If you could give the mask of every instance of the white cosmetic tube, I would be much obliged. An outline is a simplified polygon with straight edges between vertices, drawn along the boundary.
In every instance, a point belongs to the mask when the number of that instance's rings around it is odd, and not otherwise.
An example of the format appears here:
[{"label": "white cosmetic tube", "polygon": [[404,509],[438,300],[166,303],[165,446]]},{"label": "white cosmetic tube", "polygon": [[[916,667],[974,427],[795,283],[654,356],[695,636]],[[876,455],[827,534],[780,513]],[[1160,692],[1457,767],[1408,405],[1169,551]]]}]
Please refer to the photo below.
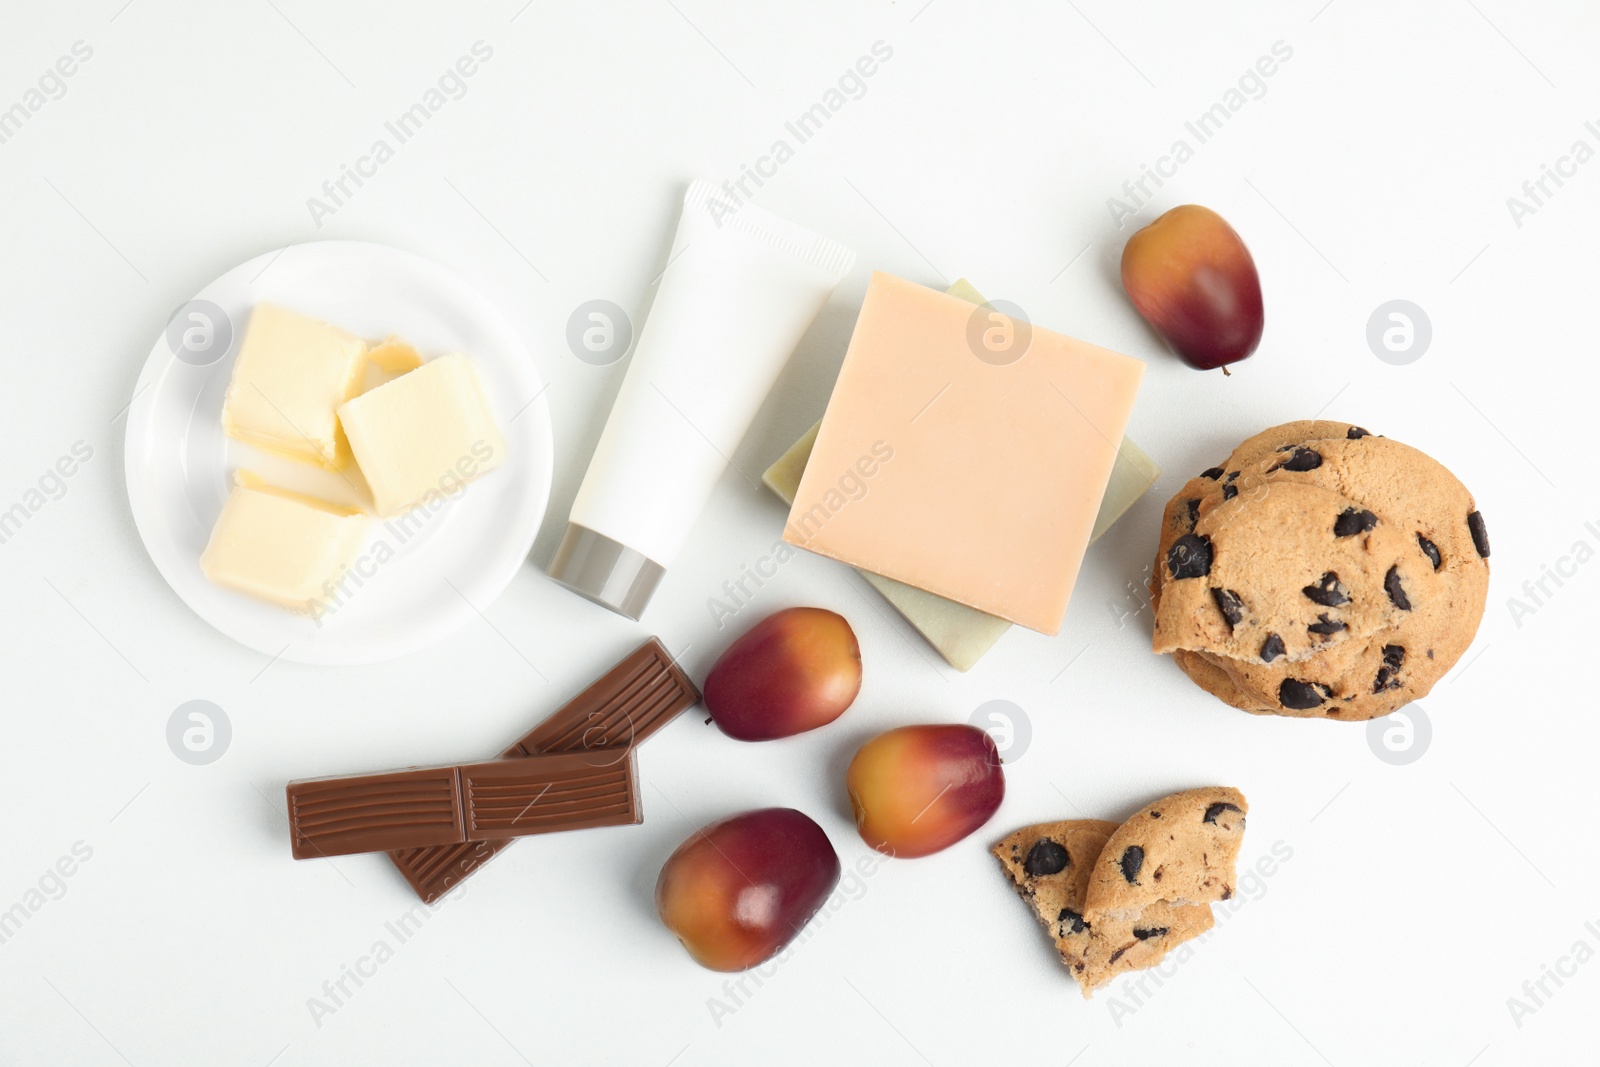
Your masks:
[{"label": "white cosmetic tube", "polygon": [[618,395],[571,510],[568,527],[547,573],[556,581],[590,599],[637,621],[796,346],[856,257],[852,250],[749,204],[734,208],[709,182],[697,181],[688,189],[667,266]]}]

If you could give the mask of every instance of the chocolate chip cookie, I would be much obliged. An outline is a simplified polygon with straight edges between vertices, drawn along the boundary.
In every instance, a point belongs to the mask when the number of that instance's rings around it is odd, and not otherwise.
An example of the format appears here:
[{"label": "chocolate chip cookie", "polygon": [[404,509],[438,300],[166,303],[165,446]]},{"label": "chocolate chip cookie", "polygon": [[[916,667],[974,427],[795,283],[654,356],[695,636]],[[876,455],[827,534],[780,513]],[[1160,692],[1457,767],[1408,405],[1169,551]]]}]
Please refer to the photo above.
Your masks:
[{"label": "chocolate chip cookie", "polygon": [[[1369,436],[1365,429],[1351,424],[1319,420],[1301,420],[1272,427],[1245,440],[1230,455],[1225,463],[1208,469],[1187,483],[1170,501],[1164,513],[1160,552],[1164,553],[1176,538],[1192,530],[1199,516],[1201,503],[1208,497],[1231,499],[1239,492],[1238,480],[1246,468],[1286,446],[1314,440],[1342,437],[1353,439]],[[1163,577],[1161,567],[1153,568],[1150,584],[1152,595],[1158,596]]]},{"label": "chocolate chip cookie", "polygon": [[1154,651],[1201,651],[1251,663],[1298,663],[1344,642],[1359,641],[1398,624],[1405,615],[1440,598],[1440,577],[1397,526],[1382,523],[1350,498],[1304,482],[1278,481],[1264,484],[1258,494],[1236,496],[1203,512],[1193,531],[1174,540],[1164,561],[1166,580],[1155,614]]},{"label": "chocolate chip cookie", "polygon": [[1272,428],[1245,441],[1222,467],[1214,468],[1187,484],[1167,507],[1150,587],[1158,621],[1171,569],[1161,565],[1175,548],[1189,560],[1197,526],[1225,508],[1241,511],[1271,497],[1274,486],[1289,484],[1314,486],[1340,495],[1353,502],[1335,518],[1335,534],[1359,539],[1397,532],[1407,544],[1394,590],[1411,606],[1364,638],[1333,641],[1306,658],[1237,655],[1240,648],[1205,642],[1174,654],[1175,661],[1198,685],[1230,704],[1253,712],[1360,720],[1384,715],[1426,694],[1472,643],[1487,594],[1489,544],[1485,524],[1470,494],[1446,468],[1420,451],[1345,423],[1303,421]]}]

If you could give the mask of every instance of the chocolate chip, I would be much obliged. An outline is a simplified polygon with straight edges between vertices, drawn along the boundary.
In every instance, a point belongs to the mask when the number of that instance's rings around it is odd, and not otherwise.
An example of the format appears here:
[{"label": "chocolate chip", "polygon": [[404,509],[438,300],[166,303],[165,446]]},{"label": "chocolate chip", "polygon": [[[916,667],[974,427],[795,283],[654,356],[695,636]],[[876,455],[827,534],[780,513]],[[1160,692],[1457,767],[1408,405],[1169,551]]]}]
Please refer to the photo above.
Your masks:
[{"label": "chocolate chip", "polygon": [[1377,693],[1399,688],[1401,684],[1398,675],[1405,658],[1405,650],[1403,646],[1395,645],[1385,645],[1382,650],[1383,664],[1377,672],[1372,692]]},{"label": "chocolate chip", "polygon": [[1435,571],[1439,570],[1442,564],[1442,557],[1435,543],[1427,538],[1419,531],[1416,535],[1420,548],[1430,561]]},{"label": "chocolate chip", "polygon": [[1467,516],[1467,521],[1474,545],[1480,556],[1485,559],[1490,556],[1490,544],[1483,518],[1480,512],[1474,511]]},{"label": "chocolate chip", "polygon": [[1231,471],[1226,476],[1226,482],[1231,483],[1238,479],[1240,475],[1241,471]]},{"label": "chocolate chip", "polygon": [[1264,663],[1269,663],[1285,653],[1286,649],[1282,639],[1277,633],[1270,633],[1264,641],[1260,650],[1260,656]]},{"label": "chocolate chip", "polygon": [[1351,426],[1347,432],[1347,439],[1354,440],[1370,435],[1369,431],[1359,426]]},{"label": "chocolate chip", "polygon": [[1212,467],[1202,472],[1201,477],[1213,480],[1220,479],[1224,472],[1223,467]]},{"label": "chocolate chip", "polygon": [[1286,708],[1293,710],[1308,710],[1319,706],[1332,696],[1330,688],[1322,684],[1287,678],[1282,681],[1279,688],[1279,701]]},{"label": "chocolate chip", "polygon": [[1230,482],[1223,487],[1222,492],[1222,497],[1224,501],[1230,500],[1238,496],[1238,488]]},{"label": "chocolate chip", "polygon": [[1137,877],[1140,872],[1145,856],[1143,848],[1139,846],[1129,846],[1124,852],[1119,861],[1121,872],[1125,880],[1130,884],[1137,884]]},{"label": "chocolate chip", "polygon": [[1403,610],[1410,611],[1412,606],[1403,587],[1397,564],[1387,571],[1384,582],[1384,589],[1395,606]]},{"label": "chocolate chip", "polygon": [[1155,937],[1163,936],[1169,933],[1169,928],[1165,927],[1156,927],[1154,928],[1135,928],[1132,932],[1134,937],[1141,941],[1148,940]]},{"label": "chocolate chip", "polygon": [[1178,538],[1168,551],[1167,560],[1170,575],[1175,580],[1202,577],[1209,574],[1213,557],[1213,544],[1207,536],[1190,533]]},{"label": "chocolate chip", "polygon": [[1372,530],[1378,522],[1377,516],[1372,512],[1364,509],[1348,508],[1337,517],[1334,526],[1334,532],[1337,537],[1347,537]]},{"label": "chocolate chip", "polygon": [[1302,593],[1313,602],[1323,606],[1333,607],[1350,603],[1350,598],[1346,589],[1340,582],[1336,572],[1329,571],[1324,573],[1317,583],[1303,587]]},{"label": "chocolate chip", "polygon": [[1332,619],[1325,613],[1320,613],[1319,621],[1308,625],[1307,630],[1313,634],[1327,636],[1344,630],[1347,626],[1344,622]]},{"label": "chocolate chip", "polygon": [[1070,909],[1062,908],[1057,919],[1063,926],[1063,932],[1080,933],[1089,928],[1081,914]]},{"label": "chocolate chip", "polygon": [[1199,517],[1199,507],[1200,501],[1197,499],[1191,499],[1186,501],[1190,527],[1191,531],[1194,527]]},{"label": "chocolate chip", "polygon": [[1108,963],[1113,965],[1133,946],[1130,944],[1117,949],[1109,958]]},{"label": "chocolate chip", "polygon": [[1217,802],[1209,805],[1204,814],[1203,822],[1215,824],[1218,818],[1226,811],[1242,812],[1241,808],[1229,802]]},{"label": "chocolate chip", "polygon": [[1319,468],[1324,460],[1321,454],[1312,449],[1297,446],[1289,456],[1272,469],[1276,470],[1280,469],[1296,472],[1305,472]]},{"label": "chocolate chip", "polygon": [[1230,631],[1243,619],[1243,608],[1241,598],[1233,591],[1217,588],[1212,588],[1211,592],[1216,605],[1228,624]]},{"label": "chocolate chip", "polygon": [[1038,877],[1058,874],[1069,866],[1069,856],[1067,850],[1060,844],[1048,838],[1040,838],[1031,848],[1023,865],[1024,872],[1031,877]]}]

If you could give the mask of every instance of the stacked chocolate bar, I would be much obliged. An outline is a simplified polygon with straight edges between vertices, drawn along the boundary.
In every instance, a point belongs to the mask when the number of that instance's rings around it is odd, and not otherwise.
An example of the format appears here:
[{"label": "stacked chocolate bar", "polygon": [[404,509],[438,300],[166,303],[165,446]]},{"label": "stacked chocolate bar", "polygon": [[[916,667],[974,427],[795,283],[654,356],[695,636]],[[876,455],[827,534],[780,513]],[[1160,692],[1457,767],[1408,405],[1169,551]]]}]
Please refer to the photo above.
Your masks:
[{"label": "stacked chocolate bar", "polygon": [[700,699],[699,692],[657,639],[650,639],[494,760],[357,775],[298,780],[287,786],[292,853],[298,859],[385,851],[426,904],[438,900],[522,835],[640,823],[635,748]]}]

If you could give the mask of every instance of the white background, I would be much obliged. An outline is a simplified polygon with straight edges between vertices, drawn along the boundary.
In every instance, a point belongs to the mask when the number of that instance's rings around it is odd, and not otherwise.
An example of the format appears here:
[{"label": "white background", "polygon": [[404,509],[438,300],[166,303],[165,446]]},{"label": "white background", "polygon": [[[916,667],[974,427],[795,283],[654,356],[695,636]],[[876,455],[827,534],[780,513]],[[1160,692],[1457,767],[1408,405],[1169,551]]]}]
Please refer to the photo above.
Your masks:
[{"label": "white background", "polygon": [[[94,457],[1,548],[0,910],[22,900],[78,841],[93,854],[0,950],[0,1061],[7,1063],[973,1063],[1014,1056],[1026,1063],[1567,1063],[1591,1053],[1600,980],[1600,870],[1590,821],[1596,752],[1593,561],[1517,620],[1506,603],[1581,540],[1600,547],[1592,425],[1599,162],[1586,164],[1518,227],[1505,202],[1600,120],[1596,6],[1499,0],[1075,3],[494,2],[441,4],[103,1],[7,5],[0,19],[0,108],[11,105],[80,40],[94,55],[0,152],[0,509],[11,506],[79,439]],[[642,318],[687,179],[736,177],[880,39],[894,55],[759,194],[758,202],[861,252],[734,460],[752,478],[820,413],[871,268],[939,286],[961,274],[1049,326],[1149,360],[1131,431],[1169,473],[1090,555],[1060,637],[1014,631],[969,675],[953,673],[849,571],[817,558],[795,558],[719,633],[706,603],[778,538],[782,507],[731,471],[640,626],[574,598],[541,575],[624,367],[583,364],[565,347],[566,318],[584,300],[610,298]],[[548,382],[558,450],[552,510],[529,565],[482,621],[402,663],[349,670],[272,663],[207,629],[164,586],[135,536],[122,483],[121,410],[170,311],[244,258],[319,236],[383,241],[430,256],[478,285],[514,321]],[[1493,537],[1494,585],[1477,644],[1425,702],[1432,746],[1406,767],[1380,761],[1361,725],[1255,718],[1220,705],[1147,650],[1148,614],[1135,598],[1166,496],[1257,428],[1322,412],[1423,447],[1474,490]],[[643,751],[644,825],[523,842],[441,908],[319,1027],[307,1002],[363,957],[415,900],[384,859],[290,860],[281,789],[289,778],[490,755],[652,632],[701,677],[736,628],[797,602],[840,609],[858,629],[867,677],[859,702],[833,727],[789,741],[741,746],[687,715]],[[725,978],[697,968],[654,917],[651,892],[660,863],[695,824],[756,805],[795,805],[822,821],[848,867],[869,854],[847,819],[841,771],[863,736],[905,721],[960,721],[995,698],[1025,708],[1033,742],[1008,762],[1008,799],[990,827],[939,856],[885,864],[731,1014],[712,1018]],[[1085,1004],[984,850],[991,839],[1031,820],[1123,816],[1157,795],[1207,782],[1239,785],[1253,804],[1242,860],[1293,851],[1159,988],[1115,986]],[[1294,54],[1138,215],[1201,201],[1230,219],[1253,248],[1267,292],[1267,338],[1232,378],[1194,372],[1163,351],[1120,293],[1111,197],[1280,41]],[[494,57],[319,230],[306,205],[480,39]],[[216,701],[233,721],[232,748],[209,767],[180,763],[164,740],[168,715],[189,699]],[[1364,340],[1372,310],[1394,297],[1417,302],[1432,320],[1432,347],[1409,367],[1380,362]],[[1522,989],[1582,942],[1586,961],[1537,1005]]]}]

